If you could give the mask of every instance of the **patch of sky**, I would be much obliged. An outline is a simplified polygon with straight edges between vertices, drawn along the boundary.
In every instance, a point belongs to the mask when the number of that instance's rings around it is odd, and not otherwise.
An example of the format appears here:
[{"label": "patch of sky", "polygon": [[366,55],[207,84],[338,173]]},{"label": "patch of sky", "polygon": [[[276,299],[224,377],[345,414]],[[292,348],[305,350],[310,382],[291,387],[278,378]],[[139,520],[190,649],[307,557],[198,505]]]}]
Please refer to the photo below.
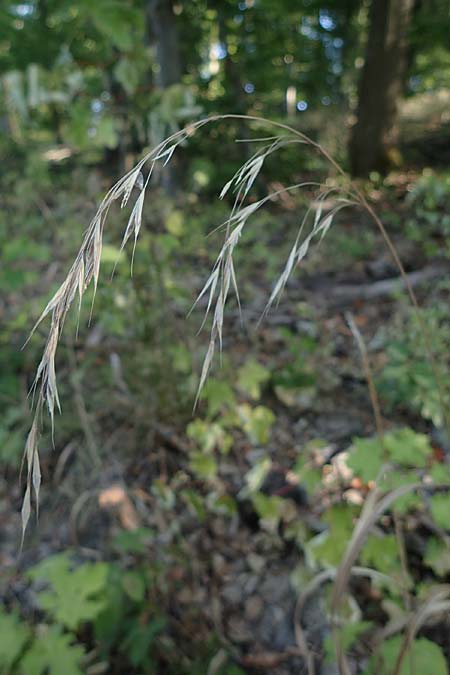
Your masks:
[{"label": "patch of sky", "polygon": [[226,45],[222,42],[215,42],[211,47],[210,54],[211,58],[215,59],[222,60],[226,57],[227,53]]},{"label": "patch of sky", "polygon": [[22,3],[17,5],[16,5],[11,8],[12,13],[22,18],[29,16],[34,13],[35,8],[33,3]]},{"label": "patch of sky", "polygon": [[327,10],[321,9],[319,12],[319,21],[320,25],[324,30],[331,31],[336,27],[336,23],[332,17]]},{"label": "patch of sky", "polygon": [[93,113],[97,114],[101,112],[104,106],[101,100],[99,99],[94,99],[91,103],[91,109]]}]

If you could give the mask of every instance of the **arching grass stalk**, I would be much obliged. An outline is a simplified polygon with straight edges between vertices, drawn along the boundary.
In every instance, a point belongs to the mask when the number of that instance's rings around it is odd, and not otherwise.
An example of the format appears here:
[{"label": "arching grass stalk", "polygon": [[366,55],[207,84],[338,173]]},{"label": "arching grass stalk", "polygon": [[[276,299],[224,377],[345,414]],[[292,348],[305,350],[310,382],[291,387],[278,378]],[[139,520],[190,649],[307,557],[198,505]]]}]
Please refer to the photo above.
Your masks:
[{"label": "arching grass stalk", "polygon": [[[67,312],[77,296],[79,308],[85,291],[92,282],[96,293],[100,269],[103,233],[109,210],[114,201],[121,200],[122,208],[138,192],[121,241],[121,251],[131,237],[134,251],[141,227],[145,196],[154,170],[158,163],[166,165],[178,147],[204,126],[214,122],[237,119],[275,128],[279,133],[268,138],[255,139],[262,145],[240,168],[222,190],[219,198],[224,198],[228,192],[234,192],[234,203],[228,218],[222,225],[225,231],[224,242],[209,277],[197,299],[207,298],[206,318],[211,312],[212,322],[209,344],[201,372],[196,402],[209,374],[216,349],[222,347],[222,341],[225,305],[231,289],[239,297],[233,258],[233,254],[249,217],[275,196],[305,187],[312,187],[316,191],[315,208],[309,207],[303,219],[284,268],[275,285],[264,312],[265,314],[281,294],[288,279],[295,267],[306,255],[313,240],[321,240],[327,233],[336,214],[344,207],[350,205],[359,206],[368,213],[380,231],[399,271],[414,307],[418,309],[418,302],[393,243],[385,228],[360,189],[321,145],[296,129],[283,123],[252,116],[229,114],[213,116],[193,123],[173,134],[148,153],[107,192],[85,233],[80,249],[65,279],[42,313],[33,329],[31,335],[45,318],[50,315],[50,325],[44,350],[32,388],[34,403],[34,415],[24,454],[27,466],[27,480],[21,515],[22,521],[22,543],[31,512],[32,491],[38,506],[41,480],[38,447],[39,434],[43,410],[47,407],[53,434],[55,406],[60,409],[55,370],[55,355]],[[325,184],[308,182],[288,186],[254,202],[248,202],[248,195],[267,158],[282,148],[296,144],[305,145],[318,153],[343,180],[343,186],[331,187]],[[438,386],[441,390],[438,370],[434,362],[427,328],[419,315],[419,320],[424,338],[425,348],[433,365]],[[334,206],[327,212],[325,201],[332,193],[335,197]],[[448,421],[448,413],[444,409],[444,416]]]}]

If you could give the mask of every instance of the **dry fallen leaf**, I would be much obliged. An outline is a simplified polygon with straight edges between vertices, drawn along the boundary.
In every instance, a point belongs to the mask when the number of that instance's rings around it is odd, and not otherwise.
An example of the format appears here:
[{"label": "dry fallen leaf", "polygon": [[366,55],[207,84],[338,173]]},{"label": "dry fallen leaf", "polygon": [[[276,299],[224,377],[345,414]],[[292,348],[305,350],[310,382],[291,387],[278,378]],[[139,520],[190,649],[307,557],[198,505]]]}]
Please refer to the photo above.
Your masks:
[{"label": "dry fallen leaf", "polygon": [[100,508],[114,510],[117,514],[123,528],[130,531],[136,530],[140,525],[140,520],[137,512],[131,501],[122,487],[118,485],[113,485],[103,490],[99,495],[98,500]]}]

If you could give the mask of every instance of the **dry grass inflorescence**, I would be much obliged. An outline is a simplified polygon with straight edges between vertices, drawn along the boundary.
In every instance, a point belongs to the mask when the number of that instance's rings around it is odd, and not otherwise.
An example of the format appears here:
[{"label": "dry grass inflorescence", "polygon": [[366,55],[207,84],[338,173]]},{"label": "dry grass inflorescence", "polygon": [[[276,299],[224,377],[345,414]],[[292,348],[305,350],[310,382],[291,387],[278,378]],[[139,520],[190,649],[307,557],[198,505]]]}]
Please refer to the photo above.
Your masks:
[{"label": "dry grass inflorescence", "polygon": [[[358,206],[368,213],[381,233],[403,280],[412,303],[417,309],[417,301],[394,246],[382,223],[366,199],[364,194],[322,146],[299,131],[284,124],[255,117],[236,115],[222,115],[207,118],[191,124],[166,139],[139,161],[136,166],[117,182],[105,196],[86,231],[79,251],[65,279],[40,316],[33,330],[49,315],[50,325],[44,350],[33,385],[34,417],[26,445],[24,459],[27,465],[26,489],[22,509],[22,541],[31,514],[32,492],[38,506],[41,477],[38,448],[39,435],[43,412],[47,408],[53,432],[55,410],[60,408],[56,379],[55,360],[57,347],[68,311],[77,297],[79,310],[88,285],[93,284],[95,297],[99,277],[103,234],[111,204],[119,200],[123,209],[137,193],[121,242],[121,251],[131,238],[134,251],[142,224],[144,203],[151,178],[159,164],[166,165],[180,146],[205,125],[228,119],[241,119],[277,130],[274,135],[247,139],[258,148],[223,188],[220,198],[233,193],[233,203],[228,219],[217,228],[224,230],[224,240],[210,274],[195,303],[203,299],[206,305],[204,324],[211,315],[210,338],[199,381],[197,399],[209,375],[216,351],[222,348],[225,308],[228,297],[232,291],[240,303],[233,255],[249,218],[259,209],[281,194],[308,187],[316,195],[302,219],[284,268],[274,286],[263,315],[276,303],[294,269],[307,254],[310,245],[324,239],[337,213],[349,205]],[[255,201],[250,198],[251,189],[267,158],[287,146],[296,144],[307,146],[322,157],[338,180],[329,179],[325,182],[306,182],[290,185]],[[359,573],[354,565],[369,530],[396,498],[417,487],[409,485],[382,496],[375,490],[366,503],[340,566],[334,577],[333,607],[336,615],[351,574]],[[341,672],[349,672],[343,653],[338,650]],[[304,652],[310,673],[315,672],[305,646]],[[423,326],[424,348],[428,352],[426,328]],[[448,601],[447,595],[440,603]]]}]

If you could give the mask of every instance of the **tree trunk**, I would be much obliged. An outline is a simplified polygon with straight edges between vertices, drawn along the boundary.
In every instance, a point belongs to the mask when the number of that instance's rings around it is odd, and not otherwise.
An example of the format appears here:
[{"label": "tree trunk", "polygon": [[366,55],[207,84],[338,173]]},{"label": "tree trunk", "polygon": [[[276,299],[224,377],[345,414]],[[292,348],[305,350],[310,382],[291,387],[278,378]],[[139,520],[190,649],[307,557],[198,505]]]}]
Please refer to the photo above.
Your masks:
[{"label": "tree trunk", "polygon": [[385,172],[393,162],[398,138],[398,109],[404,86],[404,78],[407,62],[407,37],[414,0],[372,0],[369,21],[369,30],[364,67],[359,85],[359,98],[357,114],[357,122],[353,128],[350,143],[350,158],[352,174],[365,177],[371,171]]},{"label": "tree trunk", "polygon": [[[154,81],[157,88],[164,89],[181,82],[182,71],[177,28],[172,0],[147,0],[147,30],[150,42],[154,44],[156,51],[156,60],[158,68],[154,75]],[[166,193],[175,196],[178,190],[178,174],[176,157],[172,159],[168,166],[163,169],[161,177],[161,184]]]},{"label": "tree trunk", "polygon": [[159,68],[155,75],[155,81],[157,86],[163,89],[180,82],[182,73],[177,30],[172,5],[172,0],[148,0],[147,5],[147,12],[149,33],[152,38],[156,48],[156,57]]}]

